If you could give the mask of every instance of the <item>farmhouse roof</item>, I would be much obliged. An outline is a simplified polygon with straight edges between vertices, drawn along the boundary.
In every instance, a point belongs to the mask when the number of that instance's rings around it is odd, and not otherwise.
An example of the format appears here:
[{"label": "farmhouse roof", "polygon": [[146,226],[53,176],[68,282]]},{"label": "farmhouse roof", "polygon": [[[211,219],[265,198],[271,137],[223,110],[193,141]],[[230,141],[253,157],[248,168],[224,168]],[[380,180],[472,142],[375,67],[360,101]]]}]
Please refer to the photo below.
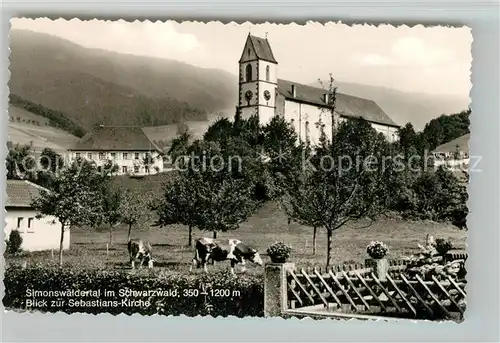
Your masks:
[{"label": "farmhouse roof", "polygon": [[6,203],[6,207],[31,207],[31,203],[33,199],[40,196],[42,190],[46,190],[45,188],[26,180],[7,180],[6,189],[7,199]]},{"label": "farmhouse roof", "polygon": [[114,126],[96,126],[77,142],[74,147],[68,150],[79,151],[109,151],[118,150],[141,151],[148,151],[155,150],[161,153],[161,149],[153,142],[149,138],[141,127],[131,126],[127,127],[127,126],[120,127]]},{"label": "farmhouse roof", "polygon": [[[270,45],[267,39],[268,38],[263,38],[255,36],[249,34],[247,40],[247,41],[250,40],[252,46],[258,59],[278,64],[274,56]],[[240,61],[241,63],[241,58]]]},{"label": "farmhouse roof", "polygon": [[[341,93],[336,93],[336,107],[335,111],[340,115],[346,117],[361,117],[370,122],[395,127],[399,127],[374,101],[354,96]],[[321,107],[327,107],[324,96],[328,91],[323,89],[302,84],[282,79],[278,79],[278,92],[288,100],[292,101],[301,102]],[[292,93],[292,85],[295,86],[295,98]]]},{"label": "farmhouse roof", "polygon": [[470,133],[459,137],[449,142],[443,144],[435,148],[433,152],[452,153],[456,152],[458,147],[459,151],[468,153],[469,151],[469,145]]}]

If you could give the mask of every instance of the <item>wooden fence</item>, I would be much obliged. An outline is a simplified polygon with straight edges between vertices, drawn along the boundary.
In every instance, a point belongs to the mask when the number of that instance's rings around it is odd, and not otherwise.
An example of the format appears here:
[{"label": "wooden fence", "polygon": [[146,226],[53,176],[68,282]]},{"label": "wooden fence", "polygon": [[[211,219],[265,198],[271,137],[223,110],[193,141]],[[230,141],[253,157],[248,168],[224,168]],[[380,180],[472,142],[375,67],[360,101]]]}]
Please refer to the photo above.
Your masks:
[{"label": "wooden fence", "polygon": [[[376,262],[368,260],[364,265],[347,265],[328,268],[297,268],[292,263],[266,266],[265,309],[266,315],[315,316],[346,317],[381,316],[385,318],[402,318],[461,321],[466,307],[466,294],[465,290],[466,280],[455,280],[449,276],[433,276],[424,280],[421,276],[409,277],[404,273],[408,262],[380,260]],[[272,304],[273,299],[269,292],[273,284],[280,290],[278,295],[278,303]],[[456,254],[448,257],[454,260],[458,258],[466,259],[466,254]]]}]

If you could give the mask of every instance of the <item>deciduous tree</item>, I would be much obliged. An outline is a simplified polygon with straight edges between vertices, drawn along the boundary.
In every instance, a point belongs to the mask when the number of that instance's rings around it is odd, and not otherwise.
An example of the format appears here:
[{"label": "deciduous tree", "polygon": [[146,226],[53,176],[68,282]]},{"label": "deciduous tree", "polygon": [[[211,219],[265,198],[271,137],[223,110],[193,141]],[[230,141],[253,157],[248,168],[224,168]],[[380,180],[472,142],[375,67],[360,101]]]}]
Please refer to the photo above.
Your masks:
[{"label": "deciduous tree", "polygon": [[151,207],[156,211],[158,218],[155,224],[161,227],[173,224],[181,224],[188,227],[188,246],[192,247],[192,229],[198,224],[197,217],[203,209],[198,202],[200,189],[200,185],[192,178],[187,178],[182,172],[181,174],[167,181],[163,187],[163,197]]},{"label": "deciduous tree", "polygon": [[[372,218],[384,210],[388,195],[385,182],[392,176],[392,162],[389,155],[390,151],[387,141],[373,129],[369,123],[360,118],[347,120],[339,124],[335,123],[332,129],[332,140],[328,140],[325,133],[321,134],[320,144],[314,148],[310,157],[300,160],[300,165],[294,168],[295,172],[290,175],[283,199],[283,205],[288,215],[297,222],[313,227],[325,227],[327,234],[327,257],[326,264],[330,266],[333,233],[351,221],[357,221],[364,218]],[[332,119],[335,118],[335,104],[331,102]],[[330,91],[330,98],[334,97],[335,89],[331,87],[334,91]]]},{"label": "deciduous tree", "polygon": [[118,210],[118,213],[121,219],[121,222],[128,225],[128,230],[127,241],[130,241],[131,235],[132,226],[136,225],[139,223],[148,221],[151,217],[150,204],[151,199],[148,196],[141,192],[129,190],[123,192]]},{"label": "deciduous tree", "polygon": [[[186,170],[182,171],[172,191],[165,195],[165,201],[163,209],[163,218],[170,223],[175,221],[210,232],[216,237],[217,233],[235,229],[250,216],[254,213],[259,203],[255,198],[255,186],[254,171],[256,160],[250,157],[251,152],[247,150],[247,145],[230,140],[224,149],[215,141],[194,141],[189,150],[189,159]],[[190,203],[182,210],[178,208],[187,202]]]},{"label": "deciduous tree", "polygon": [[24,145],[18,144],[14,145],[10,148],[6,158],[7,179],[21,179],[36,180],[36,158],[34,157],[34,153],[32,143]]},{"label": "deciduous tree", "polygon": [[65,229],[69,226],[75,226],[90,225],[96,221],[99,221],[103,213],[103,209],[102,198],[96,184],[99,175],[94,164],[81,160],[76,160],[67,168],[62,171],[55,179],[51,190],[42,189],[39,196],[34,199],[31,205],[41,213],[37,217],[53,216],[59,221],[61,228],[59,259],[60,266],[62,266],[63,260],[63,246]]},{"label": "deciduous tree", "polygon": [[109,224],[109,245],[112,245],[113,241],[113,229],[121,222],[120,206],[122,198],[122,191],[108,182],[102,193],[103,201],[103,222]]}]

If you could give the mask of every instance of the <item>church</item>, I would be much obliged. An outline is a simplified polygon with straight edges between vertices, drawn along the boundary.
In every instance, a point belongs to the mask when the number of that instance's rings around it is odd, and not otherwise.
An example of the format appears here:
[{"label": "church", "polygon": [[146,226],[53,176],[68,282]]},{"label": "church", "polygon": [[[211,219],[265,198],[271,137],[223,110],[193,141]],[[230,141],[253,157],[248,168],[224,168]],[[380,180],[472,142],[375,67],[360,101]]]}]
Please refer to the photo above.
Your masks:
[{"label": "church", "polygon": [[[295,82],[278,78],[278,63],[274,56],[268,39],[254,36],[249,33],[239,63],[239,99],[238,108],[243,119],[258,114],[261,124],[267,124],[275,114],[283,117],[292,124],[301,140],[318,144],[322,127],[330,140],[332,120],[327,90],[302,84]],[[333,121],[337,124],[350,118],[363,117],[379,132],[383,133],[389,141],[397,140],[397,131],[399,127],[374,101],[336,92],[335,116]]]}]

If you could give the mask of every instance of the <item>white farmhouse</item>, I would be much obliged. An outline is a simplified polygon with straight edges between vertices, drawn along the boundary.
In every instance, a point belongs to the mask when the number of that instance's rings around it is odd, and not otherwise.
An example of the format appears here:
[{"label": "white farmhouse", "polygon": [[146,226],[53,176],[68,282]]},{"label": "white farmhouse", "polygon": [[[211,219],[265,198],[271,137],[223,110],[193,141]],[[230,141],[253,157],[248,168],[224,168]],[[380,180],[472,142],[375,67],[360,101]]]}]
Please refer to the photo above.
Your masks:
[{"label": "white farmhouse", "polygon": [[161,150],[155,143],[150,140],[141,127],[114,127],[101,125],[96,127],[79,140],[73,148],[68,149],[69,157],[71,161],[81,157],[94,162],[100,170],[109,160],[118,166],[117,175],[151,175],[163,172],[163,154]]},{"label": "white farmhouse", "polygon": [[[20,233],[23,240],[21,248],[26,251],[58,250],[60,246],[61,226],[60,222],[53,216],[46,216],[40,219],[36,218],[38,212],[31,205],[32,200],[40,195],[40,191],[44,188],[26,180],[7,180],[6,188],[7,198],[5,209],[6,215],[5,239],[8,239],[11,231],[17,229]],[[64,236],[63,249],[69,249],[70,243],[70,235],[69,228],[66,228]]]},{"label": "white farmhouse", "polygon": [[[257,114],[262,125],[268,123],[274,115],[284,116],[287,121],[291,122],[301,141],[309,141],[313,144],[318,144],[322,127],[327,137],[331,139],[331,130],[332,120],[328,104],[328,91],[323,89],[304,85],[299,83],[278,78],[278,63],[275,58],[268,40],[263,38],[253,36],[249,34],[246,41],[239,63],[239,99],[238,108],[243,119]],[[337,93],[335,116],[335,125],[346,119],[363,117],[379,132],[383,133],[389,141],[397,140],[397,131],[399,127],[374,101],[345,94]]]}]

